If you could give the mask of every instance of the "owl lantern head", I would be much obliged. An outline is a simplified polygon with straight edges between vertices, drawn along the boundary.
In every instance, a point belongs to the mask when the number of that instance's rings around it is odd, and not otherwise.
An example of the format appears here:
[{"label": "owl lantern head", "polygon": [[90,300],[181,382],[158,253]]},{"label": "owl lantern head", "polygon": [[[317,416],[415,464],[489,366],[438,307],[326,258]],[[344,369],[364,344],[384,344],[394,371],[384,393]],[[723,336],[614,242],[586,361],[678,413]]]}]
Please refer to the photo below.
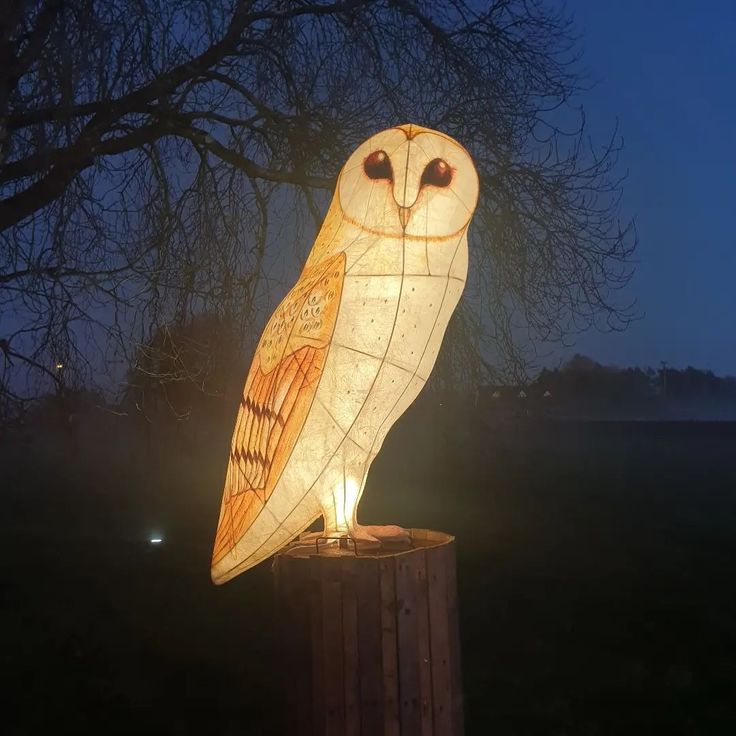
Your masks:
[{"label": "owl lantern head", "polygon": [[471,157],[461,145],[444,134],[414,125],[402,125],[376,134],[357,148],[339,174],[334,198],[299,279],[273,313],[261,337],[243,391],[231,447],[212,560],[212,579],[220,584],[275,553],[321,516],[325,527],[316,537],[332,540],[350,537],[357,546],[407,539],[406,531],[396,526],[366,526],[358,523],[357,510],[371,464],[391,427],[420,393],[435,363],[448,322],[463,292],[468,266],[467,229],[478,198],[478,178]]},{"label": "owl lantern head", "polygon": [[410,124],[391,128],[374,135],[359,146],[350,157],[339,175],[336,193],[344,218],[368,232],[386,237],[417,239],[440,239],[461,233],[468,224],[477,203],[479,189],[476,169],[468,152],[452,138],[436,131]]}]

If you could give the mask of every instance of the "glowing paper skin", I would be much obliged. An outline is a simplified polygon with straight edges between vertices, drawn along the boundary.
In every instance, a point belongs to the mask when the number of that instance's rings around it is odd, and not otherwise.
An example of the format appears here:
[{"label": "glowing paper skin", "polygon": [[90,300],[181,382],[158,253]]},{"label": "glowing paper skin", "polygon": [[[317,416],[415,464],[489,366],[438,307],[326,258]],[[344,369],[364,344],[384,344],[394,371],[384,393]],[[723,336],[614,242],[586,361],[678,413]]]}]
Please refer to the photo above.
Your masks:
[{"label": "glowing paper skin", "polygon": [[274,312],[261,337],[247,378],[234,431],[212,561],[212,580],[221,584],[273,554],[323,515],[326,535],[349,535],[356,539],[373,539],[374,527],[360,527],[355,515],[369,469],[389,429],[418,395],[432,370],[448,323],[464,288],[468,264],[467,231],[478,198],[478,177],[469,153],[449,136],[410,123],[386,130],[368,139],[352,154],[340,173],[332,203],[299,280]]}]

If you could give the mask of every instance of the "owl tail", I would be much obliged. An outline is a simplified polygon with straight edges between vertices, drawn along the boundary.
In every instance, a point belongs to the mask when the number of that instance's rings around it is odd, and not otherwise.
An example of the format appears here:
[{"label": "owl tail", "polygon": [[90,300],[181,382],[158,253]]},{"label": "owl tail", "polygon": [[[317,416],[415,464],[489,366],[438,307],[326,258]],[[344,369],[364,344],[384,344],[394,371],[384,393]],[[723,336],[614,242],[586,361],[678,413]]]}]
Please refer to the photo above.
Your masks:
[{"label": "owl tail", "polygon": [[[270,510],[267,503],[240,539],[231,541],[230,549],[223,554],[215,548],[211,568],[212,581],[218,585],[226,582],[270,557],[289,544],[322,515],[311,497],[306,497],[297,506],[286,518],[286,522],[279,522]],[[227,509],[223,509],[218,527],[218,540],[221,536],[219,527],[227,522]]]}]

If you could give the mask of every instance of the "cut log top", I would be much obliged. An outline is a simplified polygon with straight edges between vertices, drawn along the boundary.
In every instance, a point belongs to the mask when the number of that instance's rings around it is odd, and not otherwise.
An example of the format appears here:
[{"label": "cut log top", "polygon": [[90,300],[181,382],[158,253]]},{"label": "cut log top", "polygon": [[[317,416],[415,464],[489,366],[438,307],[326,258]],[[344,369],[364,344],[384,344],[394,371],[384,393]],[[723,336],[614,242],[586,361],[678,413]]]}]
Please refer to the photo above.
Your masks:
[{"label": "cut log top", "polygon": [[310,558],[314,556],[327,557],[339,557],[377,559],[408,554],[424,549],[433,548],[454,542],[454,537],[444,532],[422,529],[410,529],[410,542],[382,542],[380,546],[376,545],[354,544],[351,539],[341,540],[339,544],[332,540],[325,539],[305,541],[297,540],[279,552],[275,557]]}]

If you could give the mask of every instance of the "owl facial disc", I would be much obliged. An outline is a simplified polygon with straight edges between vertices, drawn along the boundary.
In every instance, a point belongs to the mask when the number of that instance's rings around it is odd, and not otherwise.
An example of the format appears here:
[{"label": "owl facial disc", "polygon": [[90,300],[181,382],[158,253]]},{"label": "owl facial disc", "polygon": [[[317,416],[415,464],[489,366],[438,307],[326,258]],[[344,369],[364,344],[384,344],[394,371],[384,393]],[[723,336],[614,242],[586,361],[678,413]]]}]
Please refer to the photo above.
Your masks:
[{"label": "owl facial disc", "polygon": [[445,134],[415,125],[409,124],[388,129],[375,135],[360,145],[347,161],[338,178],[337,193],[344,216],[352,223],[370,232],[384,236],[414,239],[442,239],[456,235],[467,227],[477,202],[478,194],[478,178],[475,167],[467,151],[457,142]]}]

